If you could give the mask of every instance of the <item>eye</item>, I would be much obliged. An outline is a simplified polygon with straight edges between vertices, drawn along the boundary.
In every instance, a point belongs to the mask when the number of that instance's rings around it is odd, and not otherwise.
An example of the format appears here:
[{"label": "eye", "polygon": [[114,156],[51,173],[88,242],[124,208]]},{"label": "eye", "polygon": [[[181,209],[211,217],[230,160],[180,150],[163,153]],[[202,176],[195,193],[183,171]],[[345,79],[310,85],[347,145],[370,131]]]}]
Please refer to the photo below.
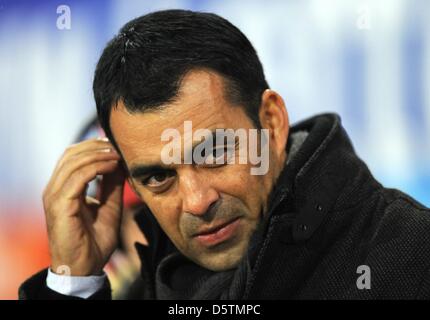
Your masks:
[{"label": "eye", "polygon": [[172,170],[172,172],[168,171],[164,171],[160,172],[157,172],[144,179],[142,182],[145,185],[149,187],[160,187],[165,185],[169,183],[173,178],[175,174]]}]

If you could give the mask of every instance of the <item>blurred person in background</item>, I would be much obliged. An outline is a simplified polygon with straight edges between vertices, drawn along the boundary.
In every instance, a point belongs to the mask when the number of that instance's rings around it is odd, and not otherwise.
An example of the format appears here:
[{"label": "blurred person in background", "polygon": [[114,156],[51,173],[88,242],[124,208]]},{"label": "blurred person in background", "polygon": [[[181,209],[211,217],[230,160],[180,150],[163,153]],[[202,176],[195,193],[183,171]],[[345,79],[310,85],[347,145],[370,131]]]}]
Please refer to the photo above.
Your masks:
[{"label": "blurred person in background", "polygon": [[[141,200],[146,220],[137,221],[149,244],[136,245],[141,262],[142,283],[139,299],[323,299],[430,298],[430,211],[401,191],[385,188],[375,180],[365,164],[356,154],[337,114],[318,115],[291,126],[282,96],[268,87],[258,56],[248,39],[228,21],[214,14],[172,10],[152,13],[127,23],[105,49],[98,63],[93,86],[100,123],[109,139],[91,139],[69,147],[60,160],[44,193],[44,200],[52,262],[51,266],[28,279],[20,288],[20,297],[24,299],[111,299],[110,284],[102,270],[118,244],[122,213],[124,180],[127,179]],[[163,130],[173,128],[179,129],[188,120],[199,129],[267,129],[270,159],[268,172],[263,175],[250,175],[251,164],[198,165],[194,164],[166,165],[160,159],[162,144],[160,140]],[[103,175],[100,195],[85,198],[86,185],[98,175]],[[70,269],[71,276],[57,274],[63,265]],[[219,153],[214,151],[204,155],[215,157]],[[221,145],[217,148],[226,151],[229,146]]]}]

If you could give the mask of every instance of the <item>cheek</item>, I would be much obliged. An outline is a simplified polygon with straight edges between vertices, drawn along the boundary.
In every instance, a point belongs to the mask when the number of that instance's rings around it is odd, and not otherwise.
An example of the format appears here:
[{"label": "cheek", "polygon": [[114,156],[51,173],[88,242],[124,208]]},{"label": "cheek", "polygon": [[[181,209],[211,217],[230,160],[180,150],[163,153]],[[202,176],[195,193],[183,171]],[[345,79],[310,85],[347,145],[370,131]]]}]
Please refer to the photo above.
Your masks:
[{"label": "cheek", "polygon": [[260,193],[263,186],[261,176],[250,175],[250,171],[251,167],[244,164],[234,164],[223,167],[223,172],[214,173],[213,176],[219,191],[239,199],[249,207],[255,205],[254,197]]},{"label": "cheek", "polygon": [[150,210],[153,214],[160,226],[167,235],[175,242],[180,236],[179,231],[179,221],[181,213],[180,205],[178,200],[172,198],[162,197],[158,197],[146,196],[144,201]]}]

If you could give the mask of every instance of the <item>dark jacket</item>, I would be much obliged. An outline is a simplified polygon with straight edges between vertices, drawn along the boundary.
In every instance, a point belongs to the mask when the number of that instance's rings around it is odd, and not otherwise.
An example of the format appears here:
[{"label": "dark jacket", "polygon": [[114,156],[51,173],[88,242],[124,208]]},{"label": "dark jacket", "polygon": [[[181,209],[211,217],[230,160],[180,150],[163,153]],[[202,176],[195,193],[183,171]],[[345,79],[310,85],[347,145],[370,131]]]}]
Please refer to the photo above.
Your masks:
[{"label": "dark jacket", "polygon": [[[215,298],[229,297],[243,299],[430,299],[430,210],[399,190],[385,188],[374,179],[364,162],[357,156],[338,116],[334,114],[323,114],[298,123],[290,129],[290,137],[299,132],[307,132],[307,137],[284,168],[270,197],[269,216],[253,236],[248,253],[245,257],[247,269],[238,281],[236,276],[224,278],[227,291],[235,295],[220,295]],[[156,290],[159,279],[169,282],[157,273],[164,258],[176,250],[147,211],[140,216],[140,223],[152,246],[148,248],[137,244],[142,261],[142,279],[134,298],[155,298],[165,297]],[[54,292],[45,286],[46,274],[46,269],[26,281],[20,288],[20,298],[29,299],[70,298]],[[108,282],[104,288],[91,298],[111,298]],[[191,294],[183,298],[203,297]],[[287,158],[291,149],[287,149]],[[363,283],[369,286],[363,288]]]}]

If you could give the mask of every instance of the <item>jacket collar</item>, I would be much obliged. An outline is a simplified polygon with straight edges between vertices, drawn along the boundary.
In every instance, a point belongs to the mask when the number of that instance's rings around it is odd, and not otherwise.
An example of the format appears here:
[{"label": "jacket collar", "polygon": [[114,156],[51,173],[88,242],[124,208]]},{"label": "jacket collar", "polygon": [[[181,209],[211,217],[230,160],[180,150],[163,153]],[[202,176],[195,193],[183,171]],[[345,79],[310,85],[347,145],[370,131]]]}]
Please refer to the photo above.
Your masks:
[{"label": "jacket collar", "polygon": [[[308,135],[298,150],[287,163],[280,175],[270,198],[269,217],[287,215],[292,221],[292,238],[295,243],[310,239],[331,210],[342,210],[355,205],[366,195],[362,192],[358,192],[361,184],[365,181],[376,187],[381,186],[373,178],[365,165],[356,155],[350,139],[342,126],[340,117],[332,113],[318,115],[298,123],[290,128],[290,137],[300,131],[307,131]],[[287,158],[289,154],[291,140],[290,138],[287,144]],[[349,199],[343,202],[342,199]]]}]

